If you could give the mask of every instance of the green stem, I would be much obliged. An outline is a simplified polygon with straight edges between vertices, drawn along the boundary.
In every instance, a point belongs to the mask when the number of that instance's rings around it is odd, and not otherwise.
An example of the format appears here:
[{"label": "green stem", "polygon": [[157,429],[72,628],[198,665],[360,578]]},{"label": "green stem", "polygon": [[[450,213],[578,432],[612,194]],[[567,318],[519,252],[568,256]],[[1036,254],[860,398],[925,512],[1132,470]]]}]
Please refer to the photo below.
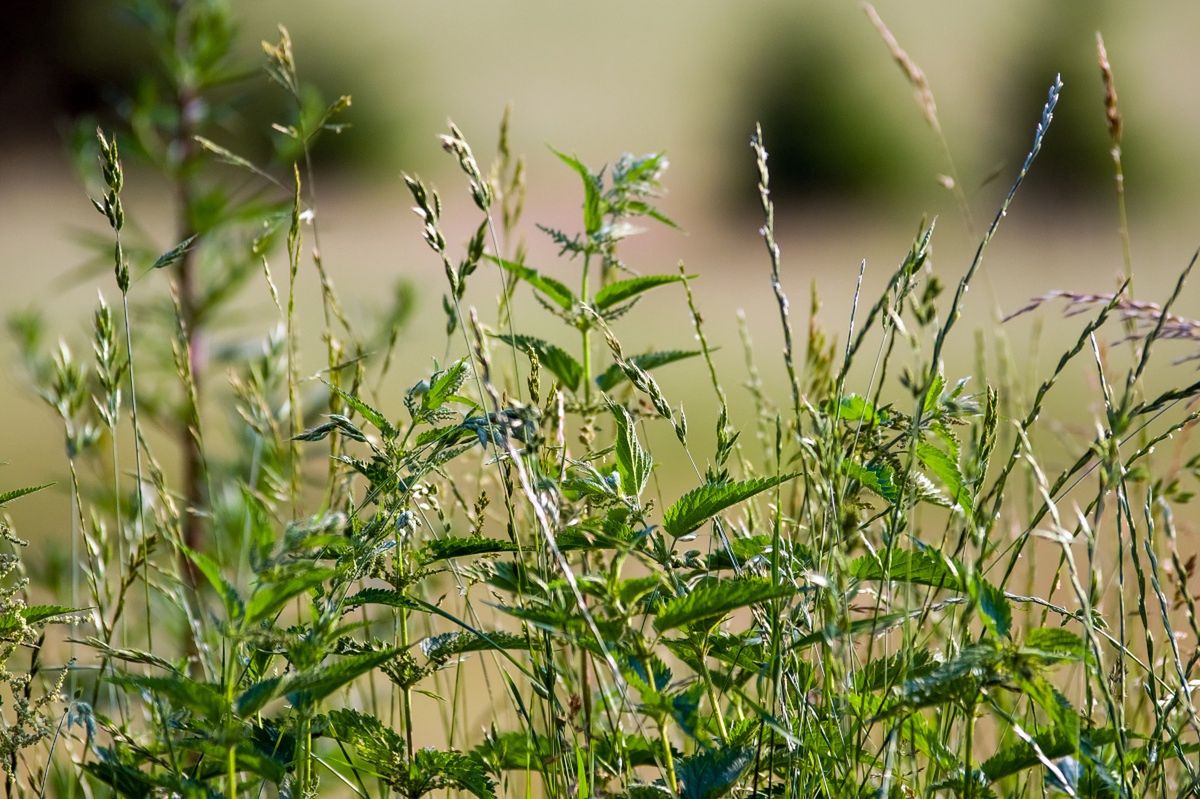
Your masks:
[{"label": "green stem", "polygon": [[[582,357],[584,404],[590,406],[592,381],[591,372],[591,347],[590,343],[591,321],[589,317],[583,316],[580,321]],[[580,299],[586,303],[589,299],[589,289],[590,253],[584,256],[580,293]]]}]

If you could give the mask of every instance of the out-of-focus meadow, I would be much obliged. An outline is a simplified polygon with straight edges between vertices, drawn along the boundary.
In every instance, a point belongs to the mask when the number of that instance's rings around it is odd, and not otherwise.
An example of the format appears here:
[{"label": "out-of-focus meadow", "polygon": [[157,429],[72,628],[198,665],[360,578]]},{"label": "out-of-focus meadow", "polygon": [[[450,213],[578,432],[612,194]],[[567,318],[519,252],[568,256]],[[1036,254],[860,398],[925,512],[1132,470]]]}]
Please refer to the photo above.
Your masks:
[{"label": "out-of-focus meadow", "polygon": [[[730,385],[744,379],[734,314],[744,308],[761,359],[778,353],[781,340],[762,242],[749,135],[761,120],[773,170],[785,280],[802,331],[812,283],[823,301],[822,323],[832,336],[845,330],[861,260],[870,297],[903,256],[923,217],[938,217],[933,260],[946,281],[955,281],[1020,163],[1056,71],[1066,84],[1046,148],[990,251],[967,308],[966,325],[986,332],[1030,297],[1055,289],[1111,292],[1123,267],[1094,34],[1103,30],[1120,92],[1137,298],[1161,301],[1196,245],[1193,211],[1200,199],[1200,85],[1200,52],[1194,44],[1200,9],[1183,1],[1144,6],[1106,2],[972,4],[939,0],[878,0],[878,11],[930,81],[969,214],[943,185],[952,168],[879,35],[855,3],[782,2],[742,3],[402,3],[263,0],[239,3],[242,46],[251,57],[281,22],[293,35],[299,71],[328,97],[350,93],[349,129],[317,147],[317,203],[325,261],[352,313],[371,309],[399,278],[412,282],[418,309],[399,340],[396,388],[444,350],[441,267],[423,245],[399,173],[415,171],[438,185],[446,199],[445,226],[455,246],[471,232],[470,200],[460,175],[435,140],[448,115],[462,128],[484,161],[492,157],[498,120],[511,102],[513,149],[529,158],[525,231],[531,265],[571,273],[533,222],[570,228],[578,216],[579,181],[546,146],[575,153],[588,165],[610,162],[623,152],[667,151],[672,162],[663,208],[685,231],[657,228],[628,244],[624,259],[636,270],[663,272],[685,262],[714,340],[727,343],[716,358]],[[84,323],[99,288],[115,297],[109,272],[87,241],[104,229],[68,156],[76,120],[110,120],[152,58],[108,1],[65,1],[15,14],[0,90],[7,112],[0,122],[0,315],[41,307],[51,330],[86,346]],[[0,468],[0,486],[58,480],[64,470],[58,426],[24,385],[8,342],[0,350],[3,419],[0,458],[20,469]],[[1004,326],[1014,364],[1038,375],[1080,326],[1051,306]],[[693,336],[681,295],[665,292],[645,302],[622,335],[632,346],[689,347]],[[125,199],[133,222],[164,249],[172,245],[168,188],[130,162]],[[263,93],[227,122],[226,147],[268,158],[272,115],[281,106],[264,76],[252,75]],[[70,512],[61,497],[31,498],[13,512],[27,538],[57,534]],[[249,290],[245,316],[221,335],[262,335],[270,299],[261,286]],[[700,371],[683,366],[660,373],[667,394],[687,400]],[[497,279],[484,275],[465,300],[493,313]],[[1088,433],[1094,408],[1078,407],[1065,391],[1055,398],[1081,432]],[[975,371],[976,352],[949,351],[955,374]],[[133,293],[166,291],[162,274],[136,277]],[[542,310],[525,302],[526,329],[537,330]],[[1185,293],[1177,309],[1185,315],[1200,313],[1200,303]],[[302,313],[320,313],[316,290],[301,300]],[[712,421],[699,409],[692,427],[708,431]],[[990,337],[985,356],[995,369],[995,345]]]}]

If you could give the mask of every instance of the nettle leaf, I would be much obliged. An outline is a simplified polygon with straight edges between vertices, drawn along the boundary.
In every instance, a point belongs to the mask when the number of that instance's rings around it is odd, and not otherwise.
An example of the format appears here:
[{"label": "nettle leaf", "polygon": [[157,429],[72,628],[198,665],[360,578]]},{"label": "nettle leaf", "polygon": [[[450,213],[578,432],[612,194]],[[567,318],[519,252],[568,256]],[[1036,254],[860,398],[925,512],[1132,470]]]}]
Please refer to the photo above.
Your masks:
[{"label": "nettle leaf", "polygon": [[428,540],[418,556],[422,565],[453,558],[513,552],[517,551],[517,546],[509,541],[479,536],[451,537]]},{"label": "nettle leaf", "polygon": [[901,694],[902,704],[894,709],[909,708],[915,709],[964,701],[973,701],[983,687],[1001,683],[1003,679],[1002,668],[1006,653],[993,643],[985,642],[964,647],[955,658],[944,663],[925,675],[905,681]]},{"label": "nettle leaf", "polygon": [[974,509],[969,487],[956,460],[934,445],[921,441],[916,447],[916,455],[925,468],[935,475],[947,489],[953,502],[966,514],[970,515]]},{"label": "nettle leaf", "polygon": [[[1030,743],[1023,741],[1019,741],[1004,748],[981,764],[980,769],[990,782],[994,782],[1040,764],[1041,760]],[[1078,749],[1078,735],[1072,736],[1070,731],[1059,727],[1054,727],[1032,736],[1044,758],[1055,759],[1075,754]]]},{"label": "nettle leaf", "polygon": [[578,301],[573,292],[563,283],[524,265],[489,255],[484,255],[487,259],[495,263],[503,269],[517,276],[532,286],[565,311],[570,311]]},{"label": "nettle leaf", "polygon": [[851,563],[849,572],[852,576],[861,581],[885,581],[923,585],[955,591],[963,591],[965,571],[963,566],[940,552],[929,548],[916,550],[892,549],[889,561],[886,552],[861,556]]},{"label": "nettle leaf", "polygon": [[387,438],[395,438],[399,432],[387,419],[384,414],[360,399],[331,384],[326,381],[325,385],[365,419],[373,425]]},{"label": "nettle leaf", "polygon": [[403,651],[400,647],[346,656],[329,665],[296,674],[281,681],[278,687],[278,694],[286,694],[291,702],[295,705],[315,703],[361,676],[393,659]]},{"label": "nettle leaf", "polygon": [[881,690],[909,679],[927,674],[938,665],[929,649],[914,649],[889,656],[877,658],[865,664],[853,673],[855,691],[861,693]]},{"label": "nettle leaf", "polygon": [[5,492],[0,492],[0,506],[3,506],[16,499],[37,492],[54,485],[54,483],[48,483],[39,485],[10,490]]},{"label": "nettle leaf", "polygon": [[[648,352],[631,356],[626,360],[644,370],[648,370],[682,360],[700,355],[701,351],[690,351],[673,350]],[[628,379],[624,371],[617,365],[613,364],[600,374],[595,377],[595,384],[603,391],[608,391]]]},{"label": "nettle leaf", "polygon": [[274,579],[258,585],[245,604],[243,627],[248,628],[259,622],[272,616],[293,598],[319,587],[323,583],[337,574],[337,570],[330,568],[314,568],[309,564],[299,568],[290,569]]},{"label": "nettle leaf", "polygon": [[198,235],[192,235],[158,257],[152,265],[152,269],[160,269],[171,265],[182,259],[185,254],[190,250]]},{"label": "nettle leaf", "polygon": [[927,391],[923,401],[922,416],[928,418],[934,415],[940,403],[941,397],[945,384],[945,379],[943,374],[939,372],[933,378]]},{"label": "nettle leaf", "polygon": [[432,636],[421,641],[419,645],[426,657],[433,661],[444,661],[456,655],[472,652],[503,650],[528,650],[530,640],[524,636],[502,631],[489,632],[453,632]]},{"label": "nettle leaf", "polygon": [[754,750],[747,747],[729,747],[720,749],[704,751],[680,759],[676,769],[682,799],[718,799],[730,792],[746,769],[754,761]]},{"label": "nettle leaf", "polygon": [[797,477],[799,472],[727,483],[709,483],[692,490],[681,497],[664,512],[664,529],[671,535],[677,538],[693,531],[718,513],[753,496]]},{"label": "nettle leaf", "polygon": [[653,623],[656,630],[661,632],[701,622],[715,623],[734,610],[775,599],[790,597],[796,593],[796,588],[789,585],[777,585],[764,578],[752,578],[740,580],[708,581],[685,594],[672,599],[660,608]]},{"label": "nettle leaf", "polygon": [[347,597],[343,604],[348,609],[368,604],[375,604],[412,610],[419,609],[419,605],[399,591],[390,589],[372,588],[367,588]]},{"label": "nettle leaf", "polygon": [[330,711],[328,717],[330,734],[337,740],[354,746],[361,757],[369,763],[386,780],[392,780],[396,777],[395,770],[402,764],[405,751],[404,739],[396,732],[373,716],[348,708]]},{"label": "nettle leaf", "polygon": [[970,586],[971,597],[975,600],[978,612],[985,627],[996,636],[1006,639],[1010,637],[1012,624],[1012,611],[1011,606],[1003,590],[975,574]]},{"label": "nettle leaf", "polygon": [[422,398],[422,409],[426,411],[435,411],[455,396],[467,377],[469,369],[465,359],[460,359],[445,370],[435,373],[431,379],[429,388]]},{"label": "nettle leaf", "polygon": [[[683,281],[686,276],[677,275],[653,275],[641,276],[615,281],[602,288],[592,299],[592,303],[595,308],[602,311],[620,303],[633,298],[647,291],[660,286]],[[685,279],[694,279],[696,275],[690,275]]]},{"label": "nettle leaf", "polygon": [[886,464],[878,463],[863,465],[847,460],[843,460],[841,466],[842,473],[857,481],[866,488],[890,503],[896,503],[899,498],[899,490],[894,481],[892,468]]},{"label": "nettle leaf", "polygon": [[1046,664],[1053,664],[1067,662],[1075,662],[1083,660],[1088,654],[1085,642],[1081,637],[1063,628],[1050,628],[1042,627],[1027,631],[1020,653],[1025,657],[1035,659]]},{"label": "nettle leaf", "polygon": [[451,788],[466,791],[481,799],[495,799],[495,786],[488,774],[484,763],[476,756],[455,751],[442,751],[431,749],[421,749],[414,754],[407,785],[410,796],[418,796],[436,790]]},{"label": "nettle leaf", "polygon": [[645,451],[638,440],[635,422],[625,407],[610,402],[609,407],[617,422],[615,449],[616,467],[621,479],[621,487],[622,493],[636,498],[640,496],[650,475],[654,459]]},{"label": "nettle leaf", "polygon": [[172,707],[189,710],[209,720],[218,720],[226,711],[227,707],[224,696],[215,686],[197,681],[178,673],[161,676],[118,673],[109,678],[114,682],[125,687],[144,692],[154,697],[167,700]]},{"label": "nettle leaf", "polygon": [[882,411],[878,411],[870,401],[858,394],[852,393],[842,398],[837,409],[837,416],[841,419],[847,421],[860,421],[867,425],[873,425],[886,421],[886,414]]},{"label": "nettle leaf", "polygon": [[34,625],[59,617],[75,613],[77,609],[61,605],[31,605],[20,608],[18,612],[27,624]]},{"label": "nettle leaf", "polygon": [[523,335],[493,334],[494,337],[524,352],[530,350],[535,353],[540,363],[555,375],[565,387],[573,391],[578,388],[583,375],[583,367],[566,351],[551,343],[531,336]]},{"label": "nettle leaf", "polygon": [[583,204],[585,230],[589,238],[598,232],[602,226],[603,214],[603,201],[600,194],[600,184],[599,177],[592,174],[584,164],[575,157],[568,155],[550,147],[557,157],[579,174],[582,180],[585,194],[584,205]]}]

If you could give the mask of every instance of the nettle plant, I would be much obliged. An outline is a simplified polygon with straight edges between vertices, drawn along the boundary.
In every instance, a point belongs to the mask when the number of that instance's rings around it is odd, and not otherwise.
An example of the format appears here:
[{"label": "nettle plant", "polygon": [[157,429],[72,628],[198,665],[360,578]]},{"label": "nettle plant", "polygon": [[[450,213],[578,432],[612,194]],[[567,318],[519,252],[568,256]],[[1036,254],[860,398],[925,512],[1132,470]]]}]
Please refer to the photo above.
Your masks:
[{"label": "nettle plant", "polygon": [[[1188,580],[1195,563],[1178,545],[1173,507],[1187,501],[1197,459],[1151,457],[1195,422],[1196,382],[1150,395],[1143,380],[1155,342],[1188,325],[1171,312],[1188,271],[1163,305],[1135,304],[1124,292],[1071,299],[1094,314],[1023,409],[1014,384],[948,376],[942,355],[988,247],[1047,135],[1062,84],[1052,86],[1025,163],[948,302],[930,261],[933,226],[925,225],[873,304],[855,292],[851,326],[839,348],[813,317],[803,351],[793,335],[762,131],[752,137],[771,287],[781,319],[788,401],[771,401],[747,335],[744,340],[753,417],[738,429],[686,271],[643,276],[621,258],[621,242],[647,220],[675,226],[657,207],[666,158],[624,156],[600,171],[558,152],[584,185],[580,230],[541,229],[559,246],[563,266],[529,266],[519,239],[525,168],[510,152],[505,117],[495,167],[485,171],[456,126],[440,140],[463,173],[480,220],[459,259],[442,233],[442,200],[428,183],[406,176],[424,238],[445,271],[448,356],[401,393],[384,389],[401,313],[386,314],[381,335],[361,336],[350,324],[320,254],[308,147],[350,103],[306,104],[287,32],[265,48],[268,74],[294,102],[283,166],[259,165],[195,131],[185,185],[216,164],[256,186],[223,225],[190,233],[160,256],[127,245],[122,134],[98,136],[102,189],[96,194],[122,299],[155,291],[142,274],[174,274],[170,370],[145,377],[138,315],[101,304],[93,320],[95,364],[40,353],[40,328],[27,318],[16,324],[36,386],[64,424],[76,549],[74,661],[42,697],[25,677],[3,677],[16,695],[17,721],[0,735],[9,795],[421,797],[430,794],[663,797],[1010,795],[1129,796],[1195,790],[1199,723],[1191,692],[1198,624]],[[280,319],[250,350],[231,347],[231,391],[220,395],[198,374],[196,316],[182,297],[199,253],[231,266],[253,259]],[[1085,348],[1093,352],[1104,417],[1053,478],[1036,435],[1045,399]],[[139,4],[174,66],[219,64],[222,4]],[[637,321],[637,304],[653,289],[679,290],[700,349],[626,354],[616,331]],[[653,371],[691,357],[703,363],[716,417],[714,448],[702,454]],[[138,410],[146,382],[183,400],[180,478],[162,466]],[[1,655],[26,646],[40,671],[42,625],[69,618],[69,606],[31,606],[0,590]],[[324,364],[318,378],[302,379],[297,290],[312,278],[322,296]],[[548,340],[521,333],[512,301],[527,290],[567,331]],[[675,461],[694,471],[695,487],[669,502],[651,488],[653,471]],[[1099,338],[1116,312],[1134,353],[1124,379]],[[495,322],[486,324],[471,301],[487,273],[499,279]],[[231,410],[237,435],[216,446],[204,405]],[[667,426],[679,451],[650,454],[651,427]],[[1028,550],[1049,558],[1052,592],[1038,594],[1046,574],[1022,564]],[[286,250],[287,291],[271,277],[277,242]],[[54,734],[49,717],[60,687],[71,694]],[[887,34],[911,81],[925,80]],[[41,745],[48,753],[39,766],[20,751]],[[182,67],[190,90],[213,88]]]}]

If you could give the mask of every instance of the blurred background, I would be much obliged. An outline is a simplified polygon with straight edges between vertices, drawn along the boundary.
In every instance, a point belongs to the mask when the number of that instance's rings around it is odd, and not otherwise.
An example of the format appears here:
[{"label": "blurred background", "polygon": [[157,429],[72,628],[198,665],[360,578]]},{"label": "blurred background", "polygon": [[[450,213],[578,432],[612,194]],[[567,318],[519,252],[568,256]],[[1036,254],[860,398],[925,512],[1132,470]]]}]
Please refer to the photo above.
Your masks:
[{"label": "blurred background", "polygon": [[[412,383],[443,350],[442,268],[422,243],[399,172],[416,172],[441,188],[451,245],[461,244],[476,224],[464,181],[435,138],[452,117],[485,163],[493,157],[498,121],[511,103],[513,149],[527,157],[528,198],[524,225],[532,265],[552,273],[571,268],[532,223],[577,229],[581,189],[546,145],[573,153],[595,168],[627,152],[666,151],[672,163],[661,207],[684,231],[657,228],[629,243],[625,261],[641,272],[673,271],[680,260],[702,277],[695,287],[730,384],[744,381],[734,314],[744,308],[769,388],[779,388],[779,327],[769,283],[749,136],[760,121],[770,155],[786,284],[802,332],[812,283],[825,303],[820,317],[832,336],[845,329],[859,263],[866,259],[865,296],[871,297],[906,252],[922,218],[938,218],[933,260],[948,284],[961,274],[1029,146],[1050,83],[1061,72],[1065,87],[1044,152],[990,251],[968,309],[967,326],[987,332],[1028,298],[1051,290],[1113,291],[1123,267],[1094,33],[1105,33],[1125,122],[1125,160],[1138,299],[1162,300],[1197,244],[1195,209],[1200,201],[1200,66],[1200,6],[1176,1],[1144,6],[1106,1],[964,3],[953,0],[877,0],[878,12],[929,79],[969,213],[943,185],[952,168],[883,41],[856,3],[786,0],[739,3],[611,0],[602,4],[515,2],[398,3],[362,0],[246,0],[234,3],[246,63],[261,63],[260,40],[276,40],[278,23],[293,34],[298,72],[328,99],[350,93],[349,129],[317,146],[318,206],[325,261],[350,309],[371,309],[399,277],[411,281],[418,307],[398,349],[397,385]],[[98,287],[116,301],[110,270],[88,268],[95,259],[87,238],[107,234],[69,154],[78,130],[118,117],[155,59],[126,15],[110,0],[9,0],[0,69],[0,316],[40,306],[54,332],[85,345]],[[58,423],[23,384],[12,345],[0,345],[0,461],[0,487],[59,479],[64,471]],[[220,144],[257,160],[269,161],[274,146],[269,127],[284,115],[284,97],[261,73],[249,75],[254,91],[225,126]],[[621,332],[636,347],[687,348],[693,337],[681,297],[666,292],[638,308]],[[1060,322],[1055,309],[1007,323],[1005,333],[1021,367],[1040,374],[1079,325]],[[173,244],[168,186],[129,164],[128,212],[163,251]],[[65,525],[69,511],[54,497],[29,500],[16,510],[23,534],[33,537]],[[966,336],[949,356],[964,375],[978,358]],[[494,310],[495,278],[485,278],[467,301]],[[667,395],[685,399],[691,383],[663,371]],[[134,293],[166,290],[152,275],[135,284]],[[530,303],[527,329],[547,325],[544,313]],[[309,285],[302,309],[319,314],[316,289]],[[1181,312],[1200,313],[1194,294],[1183,296]],[[712,427],[697,409],[694,429]],[[1091,416],[1076,412],[1075,421],[1086,431]],[[265,291],[254,308],[271,311]]]}]

